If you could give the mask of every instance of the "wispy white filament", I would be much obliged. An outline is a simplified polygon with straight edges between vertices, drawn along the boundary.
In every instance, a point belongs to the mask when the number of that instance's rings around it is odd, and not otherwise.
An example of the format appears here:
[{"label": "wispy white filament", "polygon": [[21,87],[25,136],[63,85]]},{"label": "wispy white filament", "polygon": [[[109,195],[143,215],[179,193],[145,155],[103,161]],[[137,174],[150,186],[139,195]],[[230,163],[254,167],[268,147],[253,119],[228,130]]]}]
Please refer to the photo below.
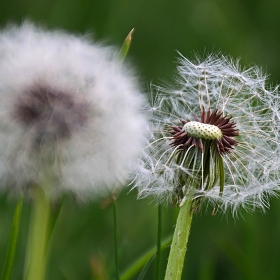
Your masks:
[{"label": "wispy white filament", "polygon": [[267,199],[270,195],[274,195],[279,189],[280,170],[279,159],[280,152],[279,133],[279,98],[277,88],[271,89],[267,88],[265,76],[259,68],[254,66],[242,71],[239,62],[218,54],[210,55],[203,60],[198,58],[193,62],[181,56],[179,60],[180,64],[177,68],[176,87],[166,86],[162,87],[152,86],[152,109],[151,128],[153,132],[151,139],[151,144],[144,149],[134,182],[139,191],[139,197],[152,197],[161,202],[171,202],[172,197],[176,196],[176,186],[181,184],[182,175],[189,179],[197,174],[192,163],[188,169],[185,156],[180,163],[177,158],[172,155],[177,147],[170,147],[171,141],[166,140],[170,135],[170,127],[181,125],[180,119],[190,122],[194,120],[194,114],[200,118],[200,113],[203,108],[212,112],[216,109],[225,116],[232,117],[231,121],[235,122],[240,135],[234,138],[239,144],[233,148],[233,152],[223,155],[225,171],[225,185],[222,197],[219,196],[220,191],[219,180],[211,190],[198,190],[189,186],[184,186],[187,190],[185,195],[193,197],[199,197],[203,200],[214,204],[218,202],[223,210],[230,208],[235,214],[240,205],[249,210],[257,208],[264,209],[267,205]]},{"label": "wispy white filament", "polygon": [[[47,169],[56,179],[50,194],[57,194],[64,190],[71,191],[83,198],[107,195],[115,186],[126,178],[127,168],[141,149],[144,137],[142,132],[146,124],[140,109],[143,104],[143,99],[139,92],[137,83],[130,69],[118,61],[112,49],[96,44],[85,38],[69,35],[62,32],[48,32],[29,24],[25,24],[20,27],[9,26],[0,33],[0,169],[1,187],[9,187],[9,190],[22,190],[44,178]],[[53,114],[47,110],[53,110]]]}]

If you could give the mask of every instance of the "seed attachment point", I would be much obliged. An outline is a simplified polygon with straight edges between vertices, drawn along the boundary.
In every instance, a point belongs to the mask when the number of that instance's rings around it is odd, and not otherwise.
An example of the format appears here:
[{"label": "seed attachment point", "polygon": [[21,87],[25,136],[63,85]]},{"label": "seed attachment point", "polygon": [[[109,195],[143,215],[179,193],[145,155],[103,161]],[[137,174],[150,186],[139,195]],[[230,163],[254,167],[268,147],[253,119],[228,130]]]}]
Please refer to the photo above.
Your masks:
[{"label": "seed attachment point", "polygon": [[215,126],[216,125],[207,124],[195,121],[192,121],[187,123],[183,126],[183,130],[189,134],[187,135],[197,138],[211,140],[217,139],[221,139],[223,135],[222,132],[219,127]]}]

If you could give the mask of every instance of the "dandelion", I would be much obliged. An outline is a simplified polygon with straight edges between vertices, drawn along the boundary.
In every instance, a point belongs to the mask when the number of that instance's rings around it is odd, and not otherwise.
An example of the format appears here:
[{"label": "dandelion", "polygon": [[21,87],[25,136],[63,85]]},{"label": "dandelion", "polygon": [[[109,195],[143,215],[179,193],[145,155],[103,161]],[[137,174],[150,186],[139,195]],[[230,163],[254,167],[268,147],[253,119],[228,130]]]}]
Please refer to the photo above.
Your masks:
[{"label": "dandelion", "polygon": [[131,72],[126,68],[112,49],[96,44],[85,38],[73,36],[58,31],[48,32],[26,23],[20,27],[10,26],[0,33],[0,183],[10,193],[27,193],[33,200],[23,279],[44,279],[46,267],[46,255],[50,231],[49,226],[50,208],[51,200],[65,192],[72,193],[80,199],[95,199],[116,193],[115,187],[121,185],[128,175],[129,166],[141,149],[144,137],[141,133],[146,125],[141,109],[144,100],[140,95],[136,81]]},{"label": "dandelion", "polygon": [[143,130],[146,121],[139,109],[143,103],[136,81],[131,72],[118,60],[113,50],[92,42],[86,38],[73,36],[57,31],[45,31],[26,22],[22,27],[8,27],[0,33],[0,99],[0,171],[1,185],[9,187],[9,191],[23,191],[32,186],[48,179],[48,186],[43,190],[51,196],[56,196],[67,190],[83,199],[108,195],[116,184],[125,181],[127,174],[127,168],[142,146],[143,138],[139,131]]},{"label": "dandelion", "polygon": [[220,55],[209,55],[206,59],[193,62],[181,56],[176,78],[177,88],[153,86],[155,97],[152,96],[152,136],[150,142],[143,150],[143,155],[136,173],[135,185],[139,190],[139,197],[154,197],[159,203],[164,202],[171,203],[180,207],[167,265],[165,280],[179,280],[181,277],[193,213],[199,210],[204,202],[213,205],[213,216],[218,210],[225,211],[230,208],[235,215],[239,207],[243,207],[249,210],[259,208],[263,210],[268,206],[267,197],[275,194],[279,187],[279,153],[280,149],[279,140],[278,94],[277,89],[270,90],[266,88],[266,78],[257,66],[242,70],[239,63]]},{"label": "dandelion", "polygon": [[259,208],[264,209],[267,205],[267,197],[274,194],[278,189],[278,164],[280,147],[278,137],[279,126],[277,89],[271,90],[266,89],[266,78],[257,66],[242,70],[238,63],[226,57],[218,55],[210,55],[204,60],[191,61],[181,56],[176,81],[179,85],[174,89],[154,86],[155,95],[152,108],[153,119],[151,124],[153,133],[150,143],[143,150],[143,157],[134,183],[139,189],[139,197],[154,197],[160,202],[170,202],[177,205],[189,198],[196,202],[197,211],[204,201],[219,205],[220,209],[225,210],[229,208],[235,213],[239,206],[249,209]]}]

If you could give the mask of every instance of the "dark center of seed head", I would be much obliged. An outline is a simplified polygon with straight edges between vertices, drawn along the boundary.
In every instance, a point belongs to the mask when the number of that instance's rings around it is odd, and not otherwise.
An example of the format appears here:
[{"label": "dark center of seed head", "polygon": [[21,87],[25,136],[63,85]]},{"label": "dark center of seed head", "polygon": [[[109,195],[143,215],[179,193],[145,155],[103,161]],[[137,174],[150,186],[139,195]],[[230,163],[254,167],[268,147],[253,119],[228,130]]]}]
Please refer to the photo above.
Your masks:
[{"label": "dark center of seed head", "polygon": [[36,85],[22,92],[22,93],[18,98],[15,103],[13,114],[17,122],[28,129],[37,132],[38,139],[44,137],[50,137],[59,140],[67,139],[73,134],[86,124],[88,117],[88,104],[84,101],[79,100],[70,92],[65,92],[49,87]]}]

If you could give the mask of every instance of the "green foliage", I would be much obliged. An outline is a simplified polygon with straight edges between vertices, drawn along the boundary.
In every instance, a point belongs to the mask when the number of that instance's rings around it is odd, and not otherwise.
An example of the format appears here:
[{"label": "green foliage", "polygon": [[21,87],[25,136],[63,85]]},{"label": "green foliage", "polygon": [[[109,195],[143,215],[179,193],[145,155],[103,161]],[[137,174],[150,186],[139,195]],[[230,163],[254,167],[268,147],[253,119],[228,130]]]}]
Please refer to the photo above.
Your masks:
[{"label": "green foliage", "polygon": [[22,202],[22,198],[19,198],[17,203],[15,209],[13,217],[11,230],[9,242],[8,243],[6,255],[1,276],[1,280],[7,280],[11,279],[16,251],[17,245],[19,228],[20,222],[20,218]]}]

